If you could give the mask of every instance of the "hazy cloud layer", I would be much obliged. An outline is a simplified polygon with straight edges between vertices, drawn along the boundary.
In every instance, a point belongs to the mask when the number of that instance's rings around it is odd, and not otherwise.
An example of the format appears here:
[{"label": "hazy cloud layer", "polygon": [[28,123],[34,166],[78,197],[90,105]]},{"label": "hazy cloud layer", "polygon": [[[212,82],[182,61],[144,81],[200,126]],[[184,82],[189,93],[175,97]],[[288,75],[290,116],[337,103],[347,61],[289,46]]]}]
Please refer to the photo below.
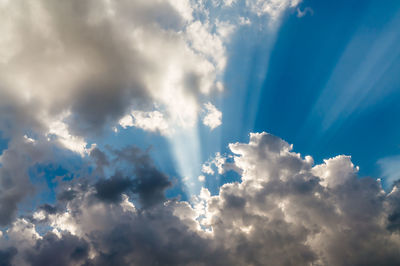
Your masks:
[{"label": "hazy cloud layer", "polygon": [[[169,200],[148,206],[135,207],[125,192],[132,186],[132,180],[116,177],[100,182],[93,186],[71,184],[70,190],[75,191],[75,196],[58,203],[57,211],[49,207],[38,210],[30,221],[20,218],[5,232],[9,239],[1,242],[1,259],[20,265],[51,262],[57,257],[63,265],[260,265],[398,265],[400,261],[400,242],[399,227],[400,193],[396,185],[391,193],[387,194],[382,190],[379,180],[357,177],[357,168],[351,162],[350,157],[340,156],[326,160],[323,164],[315,165],[310,155],[304,158],[292,151],[292,146],[279,138],[266,133],[251,134],[249,143],[234,143],[229,146],[234,154],[234,163],[242,172],[242,181],[223,185],[217,195],[211,196],[207,189],[203,189],[200,194],[192,203]],[[101,182],[109,182],[108,189],[120,197],[112,200],[102,200],[99,194]],[[138,150],[117,151],[119,157],[132,158],[136,161],[146,160]],[[44,224],[50,225],[52,231],[42,236],[36,233],[35,228]],[[164,184],[164,180],[155,178],[154,182]]]}]

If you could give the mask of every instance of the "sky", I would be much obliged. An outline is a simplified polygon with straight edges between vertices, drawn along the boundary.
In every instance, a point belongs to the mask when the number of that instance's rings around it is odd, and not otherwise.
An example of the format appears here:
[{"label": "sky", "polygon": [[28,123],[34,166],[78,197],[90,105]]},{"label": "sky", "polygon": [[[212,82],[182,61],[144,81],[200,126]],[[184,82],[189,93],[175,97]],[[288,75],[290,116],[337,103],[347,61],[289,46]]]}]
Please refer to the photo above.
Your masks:
[{"label": "sky", "polygon": [[400,44],[400,2],[369,0],[326,1],[308,0],[83,0],[51,1],[0,0],[0,194],[0,265],[348,265],[400,265]]}]

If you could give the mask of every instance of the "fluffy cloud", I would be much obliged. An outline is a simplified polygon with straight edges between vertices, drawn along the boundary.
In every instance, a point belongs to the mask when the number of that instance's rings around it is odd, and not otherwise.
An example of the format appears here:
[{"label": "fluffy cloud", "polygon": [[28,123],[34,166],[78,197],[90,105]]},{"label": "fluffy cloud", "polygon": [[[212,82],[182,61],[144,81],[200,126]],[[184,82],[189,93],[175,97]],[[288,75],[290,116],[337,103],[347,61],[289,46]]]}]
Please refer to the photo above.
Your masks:
[{"label": "fluffy cloud", "polygon": [[121,118],[119,121],[120,126],[124,128],[131,127],[141,128],[146,131],[154,132],[158,132],[163,135],[169,136],[173,132],[173,128],[171,129],[168,123],[161,112],[157,111],[152,111],[148,112],[142,111],[132,111],[131,113]]},{"label": "fluffy cloud", "polygon": [[283,12],[285,10],[289,7],[295,7],[302,1],[300,0],[246,0],[246,4],[259,16],[265,15],[266,14],[270,16],[272,21],[272,22],[276,22],[280,16]]},{"label": "fluffy cloud", "polygon": [[[165,112],[171,119],[182,118],[186,124],[195,119],[199,103],[198,96],[212,92],[217,86],[216,74],[223,70],[225,58],[225,50],[221,36],[209,32],[209,27],[192,17],[193,8],[189,1],[121,1],[117,2],[103,1],[71,1],[63,3],[44,0],[33,3],[22,1],[10,1],[2,2],[0,9],[4,22],[0,27],[0,47],[2,51],[0,59],[1,98],[8,99],[1,105],[25,106],[32,111],[24,113],[41,124],[43,132],[56,133],[50,121],[62,119],[72,135],[85,136],[101,131],[105,126],[115,123],[130,109],[147,110],[155,103],[162,105]],[[202,45],[197,37],[201,34],[209,37],[208,46]],[[65,145],[65,136],[60,135],[61,141]]]},{"label": "fluffy cloud", "polygon": [[[215,174],[214,168],[216,168],[218,174],[223,175],[226,171],[231,170],[239,170],[240,172],[240,169],[235,169],[234,164],[227,162],[227,158],[223,156],[218,152],[217,152],[214,157],[215,158],[212,158],[202,165],[202,171],[204,174],[213,175]],[[232,155],[228,157],[232,158]]]},{"label": "fluffy cloud", "polygon": [[203,124],[207,126],[212,130],[221,125],[222,123],[222,113],[213,105],[209,102],[204,105],[206,113],[206,114],[203,119]]},{"label": "fluffy cloud", "polygon": [[[8,240],[2,242],[1,260],[26,265],[53,261],[56,253],[63,265],[149,265],[153,264],[176,265],[311,265],[398,265],[400,261],[400,234],[399,229],[400,191],[395,183],[393,191],[388,194],[383,191],[379,180],[357,177],[357,169],[346,156],[338,156],[315,166],[310,156],[303,157],[292,151],[293,146],[279,138],[266,133],[251,134],[249,143],[235,143],[230,145],[235,165],[242,171],[241,181],[223,185],[218,194],[213,196],[204,187],[198,197],[191,202],[171,200],[161,201],[149,207],[135,207],[126,194],[127,190],[118,188],[112,182],[132,185],[124,179],[111,179],[108,187],[120,196],[117,201],[99,200],[99,186],[72,184],[71,190],[75,191],[75,196],[60,202],[58,208],[41,208],[41,214],[30,220],[19,220],[7,230]],[[53,231],[41,236],[35,232],[35,227],[42,223],[50,225]],[[121,151],[120,155],[140,161],[141,155],[136,151]],[[28,238],[23,247],[18,244],[23,238]]]}]

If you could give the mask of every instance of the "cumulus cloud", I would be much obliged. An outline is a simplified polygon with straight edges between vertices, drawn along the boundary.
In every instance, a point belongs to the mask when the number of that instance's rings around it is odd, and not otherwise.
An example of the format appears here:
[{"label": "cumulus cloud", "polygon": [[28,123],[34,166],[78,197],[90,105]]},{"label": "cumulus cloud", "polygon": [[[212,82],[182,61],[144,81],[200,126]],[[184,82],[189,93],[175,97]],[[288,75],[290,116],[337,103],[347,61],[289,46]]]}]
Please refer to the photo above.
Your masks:
[{"label": "cumulus cloud", "polygon": [[203,119],[203,124],[207,126],[212,130],[216,128],[222,124],[222,112],[217,109],[214,105],[209,102],[204,105],[204,106],[206,114]]},{"label": "cumulus cloud", "polygon": [[[36,215],[32,222],[20,219],[7,230],[8,240],[0,242],[1,258],[9,264],[27,265],[54,261],[56,255],[64,265],[150,265],[154,264],[175,265],[399,265],[400,237],[399,227],[400,193],[396,183],[390,194],[383,191],[379,180],[357,177],[357,169],[348,156],[338,156],[327,160],[316,166],[310,156],[303,157],[293,151],[293,146],[278,137],[265,133],[250,135],[250,143],[234,143],[230,145],[235,165],[241,170],[241,181],[223,185],[214,197],[204,187],[198,197],[189,202],[164,199],[164,203],[142,208],[136,208],[122,189],[110,183],[110,189],[122,196],[115,201],[98,200],[99,185],[90,186],[72,185],[71,190],[75,191],[75,196],[59,203],[56,211],[51,208],[42,208],[43,215]],[[34,228],[42,222],[50,226],[53,230],[42,236],[38,235]],[[137,158],[137,151],[121,151],[119,155],[128,158]],[[122,183],[129,187],[131,183],[121,178],[114,178],[108,182]],[[28,238],[22,245],[17,244]]]}]

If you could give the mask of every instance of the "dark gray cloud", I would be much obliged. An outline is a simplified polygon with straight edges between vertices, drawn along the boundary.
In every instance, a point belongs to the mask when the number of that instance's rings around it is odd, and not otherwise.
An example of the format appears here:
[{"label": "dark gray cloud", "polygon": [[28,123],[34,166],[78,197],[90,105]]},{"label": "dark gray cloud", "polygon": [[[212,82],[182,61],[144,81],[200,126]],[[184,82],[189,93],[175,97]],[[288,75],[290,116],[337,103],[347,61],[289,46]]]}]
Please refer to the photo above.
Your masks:
[{"label": "dark gray cloud", "polygon": [[[120,202],[122,199],[122,193],[133,194],[137,195],[142,207],[149,207],[164,201],[165,197],[164,193],[167,188],[172,185],[167,176],[156,168],[147,152],[143,152],[137,147],[132,146],[117,150],[109,148],[109,152],[111,153],[113,165],[119,165],[121,170],[118,170],[111,178],[107,179],[102,178],[95,184],[96,192],[96,196],[101,199],[111,202]],[[106,158],[104,153],[99,150],[94,153],[98,155],[102,154],[103,165],[110,160]],[[98,160],[96,165],[99,165]]]},{"label": "dark gray cloud", "polygon": [[60,192],[57,196],[57,199],[60,201],[69,201],[75,198],[75,197],[77,193],[75,190],[71,189],[67,190],[64,190]]},{"label": "dark gray cloud", "polygon": [[57,207],[47,204],[43,204],[45,205],[38,206],[40,207],[37,209],[42,210],[49,214],[53,214],[57,213],[58,210]]},{"label": "dark gray cloud", "polygon": [[142,212],[131,220],[116,224],[108,231],[98,234],[97,243],[102,251],[93,261],[93,265],[208,265],[223,265],[229,262],[228,258],[224,257],[224,253],[217,250],[204,239],[190,232],[189,228],[174,216],[167,206],[161,209],[153,209],[149,211]]},{"label": "dark gray cloud", "polygon": [[82,265],[85,260],[87,260],[88,255],[89,251],[89,245],[84,241],[75,236],[68,233],[64,234],[60,237],[59,237],[52,233],[47,233],[42,239],[38,240],[33,248],[25,252],[24,256],[29,263],[29,265],[35,266],[52,265],[58,265],[62,266],[73,265]]},{"label": "dark gray cloud", "polygon": [[97,169],[102,175],[104,167],[109,166],[109,162],[106,154],[102,151],[96,147],[90,151],[90,156],[94,161]]},{"label": "dark gray cloud", "polygon": [[126,192],[132,188],[133,184],[132,180],[130,178],[124,177],[117,173],[117,174],[108,179],[102,179],[98,181],[95,185],[96,193],[96,195],[99,199],[111,202],[119,203],[122,199],[122,192]]},{"label": "dark gray cloud", "polygon": [[13,265],[11,263],[12,258],[17,254],[17,250],[15,247],[11,247],[4,250],[0,250],[0,265],[5,266],[9,266]]}]

